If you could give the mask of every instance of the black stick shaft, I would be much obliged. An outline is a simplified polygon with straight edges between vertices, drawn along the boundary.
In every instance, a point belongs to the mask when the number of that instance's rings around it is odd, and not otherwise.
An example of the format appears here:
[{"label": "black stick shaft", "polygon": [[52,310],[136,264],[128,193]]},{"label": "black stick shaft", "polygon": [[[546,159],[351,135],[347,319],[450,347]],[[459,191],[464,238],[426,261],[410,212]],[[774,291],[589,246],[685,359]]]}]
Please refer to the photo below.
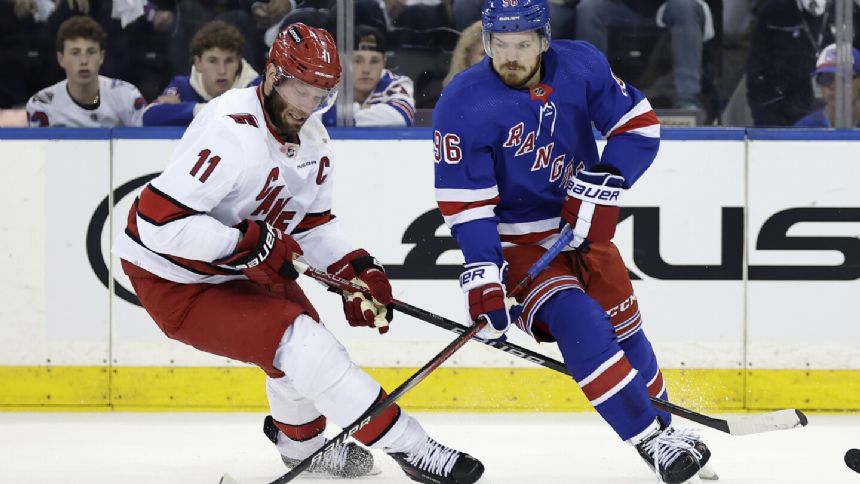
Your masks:
[{"label": "black stick shaft", "polygon": [[[383,400],[373,405],[355,421],[334,438],[330,440],[307,458],[303,460],[288,472],[269,484],[283,484],[291,481],[320,458],[330,448],[337,444],[341,444],[362,428],[430,374],[468,341],[474,337],[485,324],[490,324],[484,318],[480,318],[472,327],[462,327],[464,331],[452,342],[419,370],[393,391]],[[518,293],[551,262],[566,245],[572,237],[572,231],[568,229],[562,232],[558,240],[529,268],[528,272],[517,284],[511,295]],[[341,278],[296,262],[296,268],[307,275],[339,289],[365,293],[363,289]],[[366,296],[371,297],[368,291]]]},{"label": "black stick shaft", "polygon": [[271,482],[270,484],[283,484],[291,481],[320,458],[328,449],[337,444],[343,444],[356,432],[368,424],[391,405],[425,378],[475,335],[486,322],[482,320],[459,336],[419,370],[394,390],[385,398],[372,406],[354,422],[345,428],[335,437],[327,442],[310,456],[302,461],[281,477]]},{"label": "black stick shaft", "polygon": [[[533,363],[570,376],[569,371],[563,363],[541,354],[509,342],[486,340],[475,337],[476,341]],[[727,421],[699,413],[676,404],[653,396],[649,396],[651,403],[656,408],[697,423],[723,432],[730,433]],[[460,324],[441,316],[396,299],[392,302],[396,310],[436,326],[463,335],[472,328]],[[360,287],[334,275],[309,267],[303,273],[319,281],[339,289],[352,292],[361,292],[370,297],[368,289]]]}]

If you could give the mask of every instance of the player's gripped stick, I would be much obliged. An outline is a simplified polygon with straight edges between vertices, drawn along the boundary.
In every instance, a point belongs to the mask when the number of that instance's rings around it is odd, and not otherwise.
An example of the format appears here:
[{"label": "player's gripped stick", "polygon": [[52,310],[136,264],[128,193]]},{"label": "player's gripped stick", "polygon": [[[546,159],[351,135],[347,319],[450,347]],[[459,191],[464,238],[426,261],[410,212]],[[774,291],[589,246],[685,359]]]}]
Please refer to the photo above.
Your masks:
[{"label": "player's gripped stick", "polygon": [[[806,417],[800,410],[790,409],[764,413],[727,420],[711,417],[655,397],[650,397],[651,404],[658,409],[700,424],[735,436],[759,433],[769,431],[790,429],[807,425],[808,421]],[[485,340],[476,337],[478,341],[512,355],[561,373],[570,374],[564,364],[541,354],[508,342]],[[461,334],[465,333],[469,328],[443,317],[395,299],[393,303],[396,310],[444,329]],[[299,271],[319,281],[341,290],[364,293],[369,297],[369,291],[341,278],[313,268],[302,266]],[[537,274],[530,274],[531,279]]]},{"label": "player's gripped stick", "polygon": [[[462,327],[464,331],[460,335],[420,369],[389,394],[386,398],[373,405],[340,433],[328,441],[316,451],[286,473],[268,484],[284,484],[290,482],[316,461],[330,448],[337,444],[342,444],[356,432],[362,428],[430,374],[468,341],[473,338],[482,327],[488,323],[485,318],[480,318],[472,327]],[[509,296],[513,297],[525,287],[556,257],[572,238],[572,231],[567,229],[542,257],[531,266],[527,273],[511,292]],[[362,292],[360,288],[339,277],[311,268],[305,264],[297,261],[293,263],[298,271],[336,287],[345,287],[354,292]],[[220,484],[241,484],[226,473],[221,479]],[[322,276],[328,276],[323,281]]]}]

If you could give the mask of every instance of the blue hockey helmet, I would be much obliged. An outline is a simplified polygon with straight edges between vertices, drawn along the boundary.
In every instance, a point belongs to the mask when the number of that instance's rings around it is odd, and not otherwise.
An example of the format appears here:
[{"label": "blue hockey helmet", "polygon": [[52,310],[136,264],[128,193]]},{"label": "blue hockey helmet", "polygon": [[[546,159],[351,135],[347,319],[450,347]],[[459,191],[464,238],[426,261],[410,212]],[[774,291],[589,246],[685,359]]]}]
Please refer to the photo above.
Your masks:
[{"label": "blue hockey helmet", "polygon": [[482,25],[484,45],[487,55],[491,56],[489,39],[492,33],[497,33],[524,32],[524,31],[541,30],[545,39],[550,42],[549,9],[548,0],[485,0],[482,12]]}]

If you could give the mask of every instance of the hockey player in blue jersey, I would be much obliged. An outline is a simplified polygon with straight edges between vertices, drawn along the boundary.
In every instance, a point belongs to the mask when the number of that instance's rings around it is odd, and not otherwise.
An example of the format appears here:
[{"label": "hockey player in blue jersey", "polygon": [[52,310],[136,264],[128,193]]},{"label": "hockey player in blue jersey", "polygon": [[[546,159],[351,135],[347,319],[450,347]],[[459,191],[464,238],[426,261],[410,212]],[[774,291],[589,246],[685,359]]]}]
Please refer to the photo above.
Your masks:
[{"label": "hockey player in blue jersey", "polygon": [[[557,238],[561,227],[569,223],[575,233],[570,249],[555,259],[525,291],[515,325],[541,342],[557,341],[568,370],[598,412],[623,440],[630,442],[665,483],[683,483],[697,476],[716,477],[705,466],[711,453],[695,431],[673,429],[670,414],[654,409],[648,395],[667,398],[667,391],[654,352],[641,327],[639,307],[625,266],[612,240],[622,198],[653,161],[659,146],[660,124],[647,99],[638,90],[614,76],[605,57],[590,43],[561,40],[550,43],[547,0],[486,0],[482,14],[484,46],[489,57],[454,77],[443,93],[433,115],[436,198],[442,213],[467,262],[460,280],[472,322],[484,314],[490,322],[478,335],[490,339],[502,337],[512,323],[506,304],[506,293]],[[608,139],[601,156],[598,152],[591,123]]]}]

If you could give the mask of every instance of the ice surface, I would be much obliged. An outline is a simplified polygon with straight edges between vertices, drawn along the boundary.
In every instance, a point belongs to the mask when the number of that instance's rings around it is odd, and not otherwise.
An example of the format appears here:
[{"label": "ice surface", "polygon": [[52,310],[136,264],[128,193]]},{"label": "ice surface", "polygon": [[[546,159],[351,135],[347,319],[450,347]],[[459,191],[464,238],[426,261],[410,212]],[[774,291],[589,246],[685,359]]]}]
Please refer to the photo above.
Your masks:
[{"label": "ice surface", "polygon": [[[273,446],[261,433],[263,414],[239,413],[0,413],[0,484],[217,484],[222,474],[228,472],[245,484],[266,484],[285,472]],[[656,479],[630,446],[621,442],[595,413],[536,414],[532,413],[492,414],[416,413],[435,439],[480,457],[487,467],[485,483],[494,484],[531,484],[570,483],[603,484],[653,483]],[[843,460],[846,449],[860,447],[860,414],[828,415],[810,414],[807,428],[738,437],[703,428],[703,436],[713,452],[712,462],[722,484],[775,484],[860,483],[860,475],[848,469]],[[393,460],[375,451],[382,475],[353,481],[370,484],[410,483]],[[697,426],[676,418],[676,427]],[[335,482],[301,479],[293,482]]]}]

